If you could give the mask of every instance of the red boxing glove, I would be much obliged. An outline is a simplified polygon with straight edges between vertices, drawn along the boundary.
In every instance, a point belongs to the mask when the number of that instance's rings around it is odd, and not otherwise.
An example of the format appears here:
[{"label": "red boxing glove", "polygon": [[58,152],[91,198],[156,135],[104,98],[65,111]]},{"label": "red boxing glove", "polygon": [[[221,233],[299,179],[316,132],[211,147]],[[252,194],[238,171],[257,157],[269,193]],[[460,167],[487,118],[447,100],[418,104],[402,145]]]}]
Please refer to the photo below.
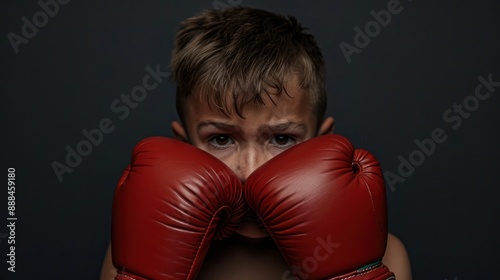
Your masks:
[{"label": "red boxing glove", "polygon": [[195,279],[213,238],[224,238],[235,230],[244,216],[245,206],[242,184],[237,176],[224,164],[209,154],[183,142],[163,137],[152,137],[142,141],[134,148],[131,165],[126,169],[119,182],[114,195],[112,214],[112,260],[119,273],[115,279]]},{"label": "red boxing glove", "polygon": [[258,168],[247,180],[245,186],[245,194],[250,207],[255,211],[281,251],[291,270],[284,273],[282,279],[320,279],[395,279],[394,275],[381,262],[386,249],[387,235],[387,221],[385,187],[381,169],[374,156],[364,150],[355,150],[347,139],[338,135],[331,134],[314,138],[289,149]]}]

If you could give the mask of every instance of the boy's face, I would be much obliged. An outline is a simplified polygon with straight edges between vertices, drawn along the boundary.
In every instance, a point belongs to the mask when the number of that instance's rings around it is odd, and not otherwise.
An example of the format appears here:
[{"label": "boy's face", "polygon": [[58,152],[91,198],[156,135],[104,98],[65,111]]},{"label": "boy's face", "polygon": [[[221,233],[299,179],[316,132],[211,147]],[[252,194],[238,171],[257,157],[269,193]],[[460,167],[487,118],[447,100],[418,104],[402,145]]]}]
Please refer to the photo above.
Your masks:
[{"label": "boy's face", "polygon": [[234,112],[226,115],[197,98],[191,98],[185,111],[185,122],[184,126],[177,122],[172,122],[172,128],[176,136],[213,155],[230,167],[243,182],[256,168],[283,151],[299,143],[318,135],[333,132],[333,117],[326,118],[317,130],[316,114],[306,95],[300,88],[296,78],[292,78],[285,85],[288,94],[272,95],[263,94],[264,105],[251,103],[243,107],[242,111],[243,119]]},{"label": "boy's face", "polygon": [[[172,123],[173,132],[178,138],[191,144],[215,156],[231,168],[243,182],[257,168],[270,159],[287,149],[314,136],[333,132],[333,117],[325,118],[317,130],[316,112],[305,94],[300,88],[297,79],[293,77],[285,85],[288,95],[284,94],[267,96],[267,94],[261,95],[266,105],[258,104],[246,104],[242,110],[243,119],[235,113],[226,115],[197,98],[191,98],[185,109],[185,124],[183,125],[176,121]],[[253,237],[260,236],[253,226],[249,225],[250,229],[239,229],[242,234]]]}]

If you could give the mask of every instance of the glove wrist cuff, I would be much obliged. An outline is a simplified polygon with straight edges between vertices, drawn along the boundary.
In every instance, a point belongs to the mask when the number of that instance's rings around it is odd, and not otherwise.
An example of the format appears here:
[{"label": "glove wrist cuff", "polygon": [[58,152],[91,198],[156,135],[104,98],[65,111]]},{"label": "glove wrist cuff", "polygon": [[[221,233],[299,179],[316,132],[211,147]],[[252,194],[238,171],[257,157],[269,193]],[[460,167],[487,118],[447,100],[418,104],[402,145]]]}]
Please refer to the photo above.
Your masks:
[{"label": "glove wrist cuff", "polygon": [[129,274],[123,271],[118,271],[117,275],[115,276],[114,280],[148,280],[145,278],[139,277],[135,275]]},{"label": "glove wrist cuff", "polygon": [[328,280],[369,280],[367,279],[374,280],[394,280],[396,279],[394,275],[385,265],[379,261],[368,265],[349,273],[331,278]]}]

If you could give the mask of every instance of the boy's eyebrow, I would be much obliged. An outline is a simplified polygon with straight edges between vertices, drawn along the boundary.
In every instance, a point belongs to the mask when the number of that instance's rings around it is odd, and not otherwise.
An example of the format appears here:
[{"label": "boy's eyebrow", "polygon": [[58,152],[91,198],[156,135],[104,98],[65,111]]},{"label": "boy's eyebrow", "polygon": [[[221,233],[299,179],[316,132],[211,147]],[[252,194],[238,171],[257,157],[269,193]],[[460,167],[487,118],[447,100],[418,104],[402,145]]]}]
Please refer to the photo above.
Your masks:
[{"label": "boy's eyebrow", "polygon": [[226,131],[241,131],[241,129],[239,126],[225,123],[213,121],[203,121],[197,125],[197,131],[199,131],[206,127],[214,126],[215,128]]},{"label": "boy's eyebrow", "polygon": [[301,132],[305,132],[306,128],[305,124],[289,121],[291,122],[287,122],[273,125],[264,125],[260,127],[259,128],[259,132],[266,131],[273,131],[277,132],[284,131],[291,129],[293,129]]},{"label": "boy's eyebrow", "polygon": [[[305,124],[291,121],[283,123],[275,124],[268,124],[260,126],[258,130],[260,133],[266,131],[274,131],[279,132],[288,130],[293,129],[305,133],[306,129],[307,131]],[[203,121],[197,125],[197,132],[205,128],[212,126],[218,129],[226,131],[236,131],[240,132],[242,128],[237,125],[234,125],[221,122],[213,121]]]}]

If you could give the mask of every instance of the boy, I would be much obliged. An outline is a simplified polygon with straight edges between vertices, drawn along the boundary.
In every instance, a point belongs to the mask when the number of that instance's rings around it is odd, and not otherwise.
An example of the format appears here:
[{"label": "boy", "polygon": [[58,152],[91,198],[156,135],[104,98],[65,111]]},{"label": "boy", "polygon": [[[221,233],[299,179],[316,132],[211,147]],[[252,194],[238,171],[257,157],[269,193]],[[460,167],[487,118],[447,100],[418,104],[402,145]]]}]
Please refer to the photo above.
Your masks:
[{"label": "boy", "polygon": [[[258,167],[284,150],[313,137],[334,132],[334,121],[332,117],[324,117],[326,109],[325,68],[322,54],[312,35],[307,34],[294,17],[287,18],[261,10],[248,8],[230,8],[222,11],[206,11],[185,21],[177,33],[172,58],[172,73],[177,85],[177,109],[180,120],[172,122],[172,129],[176,137],[214,155],[232,169],[242,182]],[[197,279],[281,279],[287,268],[277,248],[269,237],[251,218],[247,218],[231,238],[213,243]],[[403,244],[389,233],[386,252],[383,261],[399,280],[411,279],[410,264]],[[109,248],[100,279],[112,279],[114,273],[111,261]]]}]

